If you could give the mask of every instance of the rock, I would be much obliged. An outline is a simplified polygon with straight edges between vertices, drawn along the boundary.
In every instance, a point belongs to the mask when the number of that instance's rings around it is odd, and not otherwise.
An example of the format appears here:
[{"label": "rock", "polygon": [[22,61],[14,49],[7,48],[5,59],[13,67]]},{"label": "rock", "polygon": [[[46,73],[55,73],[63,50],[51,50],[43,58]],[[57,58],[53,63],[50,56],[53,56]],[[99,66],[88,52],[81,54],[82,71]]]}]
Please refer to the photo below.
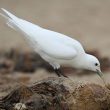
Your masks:
[{"label": "rock", "polygon": [[51,77],[35,83],[34,84],[26,85],[28,86],[23,85],[15,89],[6,96],[0,100],[0,105],[1,109],[12,110],[16,110],[16,106],[20,104],[24,106],[23,110],[25,109],[30,110],[109,110],[110,108],[110,91],[108,88],[95,84],[83,84],[80,82],[75,82],[69,79],[65,78],[57,78]]},{"label": "rock", "polygon": [[16,110],[26,110],[26,106],[25,105],[21,103],[17,103],[17,105],[16,103],[14,107],[15,109]]}]

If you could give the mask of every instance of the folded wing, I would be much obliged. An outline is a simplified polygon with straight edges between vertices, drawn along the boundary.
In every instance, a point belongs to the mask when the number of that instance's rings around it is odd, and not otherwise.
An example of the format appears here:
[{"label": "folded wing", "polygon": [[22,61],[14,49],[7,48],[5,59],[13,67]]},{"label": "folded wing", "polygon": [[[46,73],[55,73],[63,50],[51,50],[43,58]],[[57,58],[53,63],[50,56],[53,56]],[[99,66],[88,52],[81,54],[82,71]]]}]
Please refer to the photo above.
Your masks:
[{"label": "folded wing", "polygon": [[[33,48],[35,49],[39,49],[40,50],[49,56],[54,57],[52,58],[63,59],[70,59],[74,58],[77,54],[76,50],[71,46],[66,44],[67,43],[64,43],[58,39],[56,38],[62,34],[59,34],[55,32],[50,31],[46,31],[42,28],[38,26],[27,21],[21,19],[12,14],[6,10],[5,9],[1,9],[5,12],[6,15],[2,14],[1,15],[6,18],[8,26],[9,26],[17,31],[18,31],[24,34],[29,41]],[[38,52],[37,50],[35,51]]]},{"label": "folded wing", "polygon": [[58,59],[68,60],[72,59],[77,55],[77,51],[73,48],[70,46],[66,45],[62,43],[56,42],[50,42],[48,43],[47,41],[47,45],[43,45],[42,43],[41,48],[41,50],[46,54],[51,57]]}]

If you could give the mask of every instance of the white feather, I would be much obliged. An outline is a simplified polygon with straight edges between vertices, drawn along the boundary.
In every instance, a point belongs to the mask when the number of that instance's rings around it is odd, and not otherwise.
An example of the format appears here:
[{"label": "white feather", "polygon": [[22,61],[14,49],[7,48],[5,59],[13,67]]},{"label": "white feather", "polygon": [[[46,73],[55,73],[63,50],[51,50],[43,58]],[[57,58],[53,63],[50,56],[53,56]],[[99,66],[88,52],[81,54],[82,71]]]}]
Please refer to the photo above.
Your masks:
[{"label": "white feather", "polygon": [[20,33],[24,34],[26,39],[28,39],[29,44],[33,47],[33,48],[42,58],[48,62],[55,68],[59,68],[61,64],[62,65],[69,65],[76,68],[80,68],[87,69],[91,70],[96,71],[97,68],[94,67],[93,63],[96,62],[99,64],[98,60],[93,56],[86,54],[82,46],[78,41],[60,33],[52,31],[42,28],[39,26],[25,20],[19,18],[12,14],[8,11],[2,8],[2,9],[5,13],[5,16],[4,14],[0,14],[0,15],[4,17],[7,21],[8,26],[15,30],[20,32]]}]

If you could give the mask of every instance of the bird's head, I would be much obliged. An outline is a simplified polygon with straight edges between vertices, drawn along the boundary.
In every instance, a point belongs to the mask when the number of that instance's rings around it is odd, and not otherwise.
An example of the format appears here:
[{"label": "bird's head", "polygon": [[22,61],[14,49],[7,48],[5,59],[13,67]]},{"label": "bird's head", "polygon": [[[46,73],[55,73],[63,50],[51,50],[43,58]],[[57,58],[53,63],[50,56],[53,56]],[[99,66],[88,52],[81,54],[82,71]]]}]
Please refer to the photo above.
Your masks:
[{"label": "bird's head", "polygon": [[98,59],[94,56],[89,54],[86,54],[86,62],[85,63],[87,64],[87,68],[86,69],[96,72],[101,78],[103,75],[102,71],[101,73],[100,63]]}]

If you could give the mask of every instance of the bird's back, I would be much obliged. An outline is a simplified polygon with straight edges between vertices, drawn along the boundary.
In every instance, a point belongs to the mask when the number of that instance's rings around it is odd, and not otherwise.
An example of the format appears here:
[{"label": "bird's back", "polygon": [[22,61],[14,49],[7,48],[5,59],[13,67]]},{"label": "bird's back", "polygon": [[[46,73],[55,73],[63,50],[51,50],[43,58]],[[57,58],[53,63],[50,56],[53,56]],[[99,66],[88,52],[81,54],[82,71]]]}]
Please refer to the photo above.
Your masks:
[{"label": "bird's back", "polygon": [[51,40],[50,39],[50,43],[52,39],[53,42],[54,40],[53,44],[55,41],[60,43],[61,44],[62,43],[70,47],[73,47],[76,51],[80,52],[84,52],[84,50],[80,42],[70,37],[60,33],[53,31],[45,29],[44,28],[42,35],[43,33],[42,37],[43,35],[46,39],[47,38],[48,43],[50,38]]},{"label": "bird's back", "polygon": [[67,36],[57,32],[52,31],[42,28],[39,26],[29,22],[25,20],[19,18],[7,11],[8,10],[3,9],[3,11],[7,14],[6,19],[7,17],[9,26],[13,27],[15,30],[19,31],[24,34],[25,34],[25,38],[28,39],[29,42],[31,46],[32,46],[36,49],[38,46],[43,49],[48,49],[49,51],[49,47],[51,51],[51,47],[53,50],[56,46],[57,48],[60,47],[58,48],[63,47],[67,47],[69,50],[69,48],[72,49],[72,48],[79,53],[83,53],[84,51],[83,47],[82,46],[78,41]]}]

